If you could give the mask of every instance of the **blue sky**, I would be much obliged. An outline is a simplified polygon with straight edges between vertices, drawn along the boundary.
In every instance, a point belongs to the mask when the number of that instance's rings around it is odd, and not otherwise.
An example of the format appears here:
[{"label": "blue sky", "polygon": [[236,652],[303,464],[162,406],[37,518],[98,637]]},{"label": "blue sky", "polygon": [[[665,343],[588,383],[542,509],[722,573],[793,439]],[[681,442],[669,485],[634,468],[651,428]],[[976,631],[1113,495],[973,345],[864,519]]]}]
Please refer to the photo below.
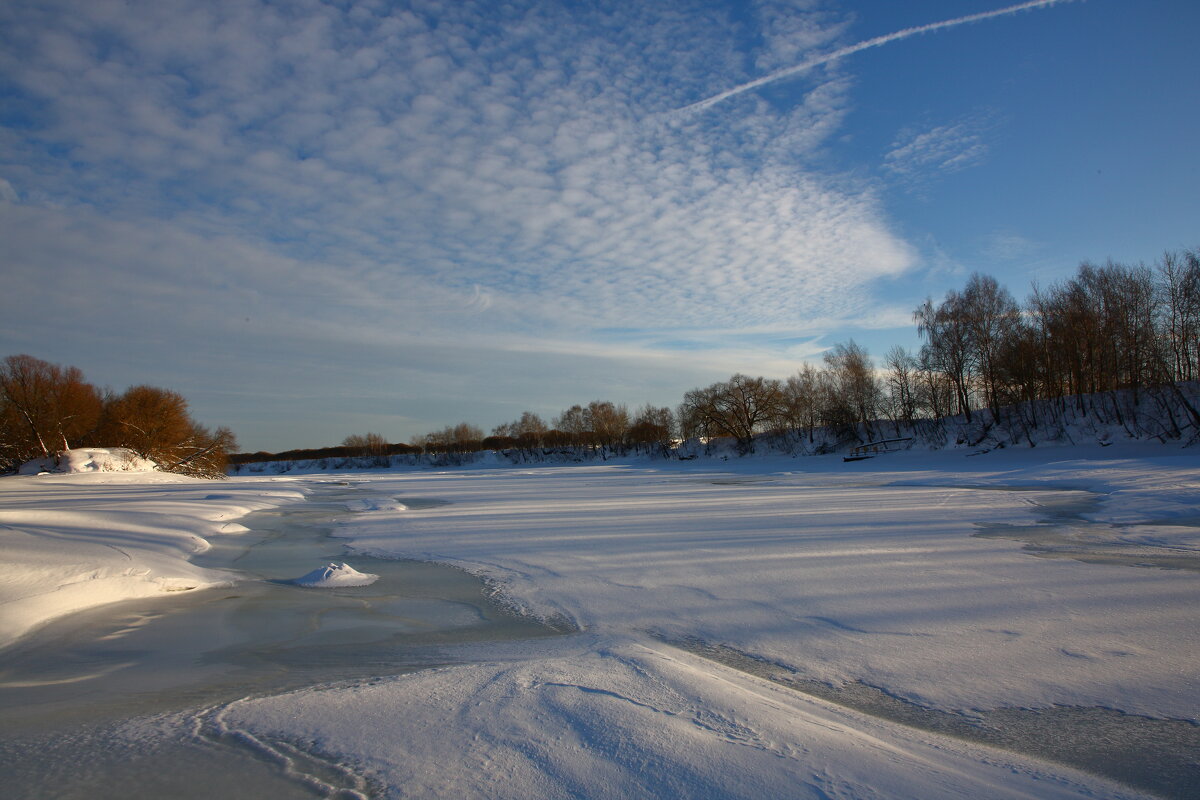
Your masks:
[{"label": "blue sky", "polygon": [[231,425],[247,450],[327,445],[368,429],[398,441],[466,419],[487,429],[531,409],[549,418],[568,406],[596,399],[675,406],[685,391],[742,372],[784,378],[835,343],[853,338],[879,357],[893,344],[918,345],[910,313],[928,294],[938,298],[977,270],[993,274],[1016,295],[1067,277],[1082,259],[1152,262],[1163,250],[1200,245],[1200,50],[1200,5],[1188,0],[1059,2],[897,39],[697,109],[693,103],[876,37],[1007,6],[982,0],[767,0],[763,2],[257,2],[253,0],[10,0],[0,7],[0,350],[75,365],[115,389],[144,382],[182,391],[202,422]]}]

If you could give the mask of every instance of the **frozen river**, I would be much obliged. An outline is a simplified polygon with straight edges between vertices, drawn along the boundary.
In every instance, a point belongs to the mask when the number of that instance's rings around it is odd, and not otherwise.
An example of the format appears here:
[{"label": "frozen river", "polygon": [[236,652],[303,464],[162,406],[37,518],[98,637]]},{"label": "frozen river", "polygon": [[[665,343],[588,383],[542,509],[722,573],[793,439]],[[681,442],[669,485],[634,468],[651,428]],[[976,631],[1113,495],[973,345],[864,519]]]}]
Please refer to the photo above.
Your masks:
[{"label": "frozen river", "polygon": [[[1200,782],[1200,622],[1194,613],[1200,598],[1200,460],[1189,451],[1043,450],[974,457],[930,453],[844,465],[840,458],[621,463],[239,478],[217,485],[158,476],[67,476],[0,481],[0,539],[10,560],[0,572],[0,629],[16,642],[0,654],[0,766],[15,797],[181,797],[788,798],[1191,798]],[[304,589],[287,582],[333,560],[381,578],[360,588]],[[145,599],[98,605],[119,592],[153,594]],[[224,568],[244,578],[223,588],[215,587]]]},{"label": "frozen river", "polygon": [[[329,589],[301,588],[288,581],[332,560],[344,560],[344,544],[327,536],[332,520],[365,495],[352,485],[325,485],[302,503],[252,514],[242,521],[253,533],[222,540],[194,560],[202,566],[240,572],[236,586],[128,601],[80,612],[45,626],[4,654],[0,683],[0,752],[6,798],[71,798],[328,796],[343,788],[353,793],[364,788],[354,775],[302,753],[223,734],[206,710],[242,697],[415,670],[455,662],[456,645],[556,636],[564,632],[509,612],[492,599],[485,583],[462,570],[429,562],[361,557],[348,559],[362,571],[380,575],[370,586]],[[130,718],[162,718],[153,737],[127,731]],[[405,498],[408,509],[440,506],[436,499]]]}]

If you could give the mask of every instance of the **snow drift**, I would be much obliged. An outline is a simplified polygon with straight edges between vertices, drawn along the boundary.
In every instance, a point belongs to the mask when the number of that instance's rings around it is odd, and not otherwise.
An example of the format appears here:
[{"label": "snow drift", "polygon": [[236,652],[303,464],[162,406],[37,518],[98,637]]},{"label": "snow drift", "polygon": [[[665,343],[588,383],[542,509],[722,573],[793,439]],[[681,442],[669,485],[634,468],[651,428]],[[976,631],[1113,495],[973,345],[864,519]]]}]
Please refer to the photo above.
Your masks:
[{"label": "snow drift", "polygon": [[291,581],[295,585],[312,588],[336,588],[366,586],[378,580],[379,575],[359,572],[345,563],[332,562],[325,566],[319,568]]},{"label": "snow drift", "polygon": [[47,458],[35,459],[27,462],[20,467],[19,475],[36,475],[46,473],[125,472],[142,472],[158,470],[158,465],[152,461],[141,457],[128,448],[78,448],[59,452]]},{"label": "snow drift", "polygon": [[[155,471],[109,472],[94,469],[67,474],[11,476],[0,481],[0,648],[46,621],[78,610],[130,598],[225,585],[234,582],[235,575],[197,567],[189,557],[210,548],[209,538],[245,533],[246,528],[235,522],[249,512],[303,499],[303,492],[277,481],[252,483],[222,482],[217,494],[213,482]],[[96,459],[74,461],[80,468]]]}]

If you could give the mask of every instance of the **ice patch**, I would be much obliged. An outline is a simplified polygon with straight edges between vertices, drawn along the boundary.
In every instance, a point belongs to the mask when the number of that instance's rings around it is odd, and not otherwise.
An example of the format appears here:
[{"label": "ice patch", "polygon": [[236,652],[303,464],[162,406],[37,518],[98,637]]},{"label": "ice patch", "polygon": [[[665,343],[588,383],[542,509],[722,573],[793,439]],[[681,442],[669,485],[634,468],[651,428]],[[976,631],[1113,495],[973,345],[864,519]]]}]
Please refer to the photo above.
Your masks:
[{"label": "ice patch", "polygon": [[343,502],[348,511],[357,512],[398,511],[408,510],[408,506],[389,497],[372,497],[368,498],[352,499]]},{"label": "ice patch", "polygon": [[327,565],[312,571],[292,581],[295,585],[313,588],[326,588],[353,587],[370,585],[378,579],[378,575],[359,572],[345,563],[332,562]]}]

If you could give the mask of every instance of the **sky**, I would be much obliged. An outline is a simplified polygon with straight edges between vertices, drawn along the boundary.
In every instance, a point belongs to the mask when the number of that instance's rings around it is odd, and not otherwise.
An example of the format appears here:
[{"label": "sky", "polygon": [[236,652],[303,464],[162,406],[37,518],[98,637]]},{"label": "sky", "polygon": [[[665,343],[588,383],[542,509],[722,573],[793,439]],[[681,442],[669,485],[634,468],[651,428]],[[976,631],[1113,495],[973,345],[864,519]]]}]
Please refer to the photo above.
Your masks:
[{"label": "sky", "polygon": [[1164,251],[1200,246],[1200,48],[1200,5],[1191,0],[1054,0],[920,32],[921,27],[1004,10],[1005,0],[731,0],[544,2],[288,0],[6,0],[0,17],[0,355],[22,353],[81,368],[92,382],[115,389],[147,383],[184,393],[200,422],[232,427],[245,451],[327,446],[368,430],[398,442],[465,420],[488,430],[531,409],[546,418],[593,400],[675,406],[687,390],[743,373],[783,378],[851,338],[879,358],[894,344],[919,347],[911,311],[927,297],[939,299],[978,271],[993,275],[1017,297],[1070,276],[1082,260],[1152,264]]}]

